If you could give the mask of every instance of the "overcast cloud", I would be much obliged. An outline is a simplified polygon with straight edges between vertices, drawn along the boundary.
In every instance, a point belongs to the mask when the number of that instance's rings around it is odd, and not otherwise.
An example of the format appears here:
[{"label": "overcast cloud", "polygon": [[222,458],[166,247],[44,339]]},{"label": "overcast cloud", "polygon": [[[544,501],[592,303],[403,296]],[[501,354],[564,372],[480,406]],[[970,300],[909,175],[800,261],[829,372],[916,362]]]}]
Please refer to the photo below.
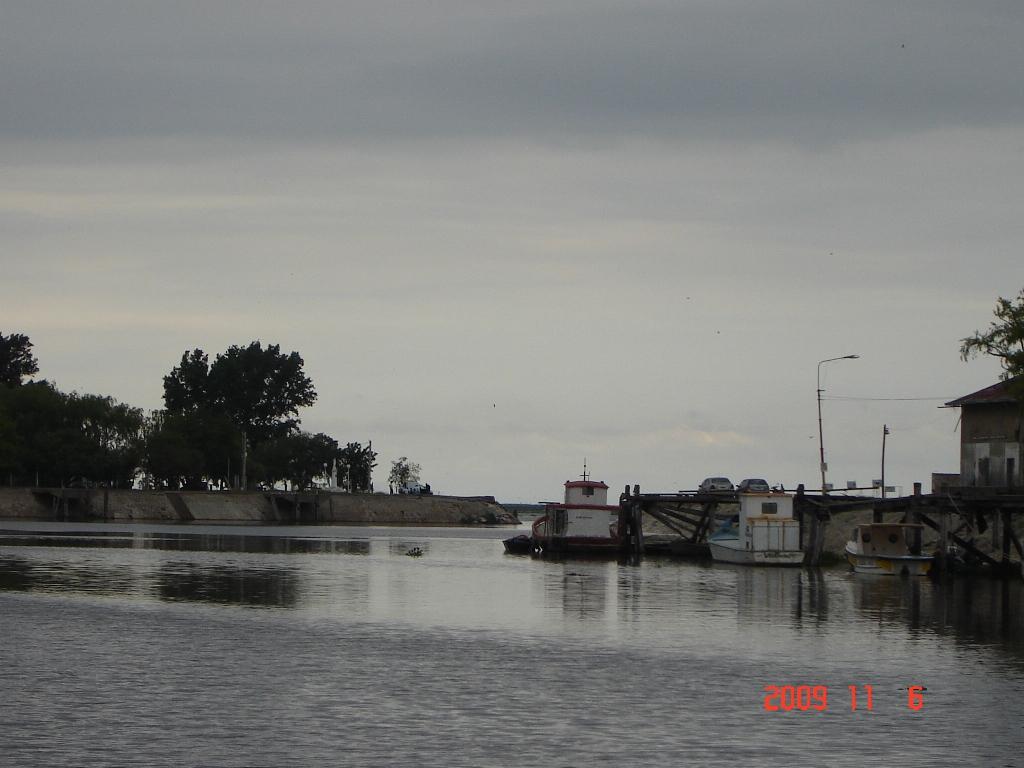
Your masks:
[{"label": "overcast cloud", "polygon": [[[857,353],[862,359],[824,365],[826,395],[871,398],[952,398],[994,382],[998,366],[958,360],[959,338],[988,325],[996,298],[1024,288],[1020,202],[1024,197],[1024,7],[1014,2],[563,2],[511,3],[5,3],[0,13],[0,332],[24,331],[35,343],[42,374],[65,389],[104,393],[149,409],[161,406],[161,379],[190,347],[214,353],[256,338],[300,351],[321,397],[302,425],[347,441],[372,439],[381,456],[376,485],[384,487],[390,460],[407,454],[441,492],[493,494],[506,501],[551,498],[587,462],[613,489],[632,482],[658,491],[693,486],[709,473],[813,484],[817,475],[816,366],[824,358]],[[882,423],[890,425],[887,477],[904,486],[957,467],[956,412],[938,409],[941,399],[825,401],[825,437],[833,482],[878,477]]]}]

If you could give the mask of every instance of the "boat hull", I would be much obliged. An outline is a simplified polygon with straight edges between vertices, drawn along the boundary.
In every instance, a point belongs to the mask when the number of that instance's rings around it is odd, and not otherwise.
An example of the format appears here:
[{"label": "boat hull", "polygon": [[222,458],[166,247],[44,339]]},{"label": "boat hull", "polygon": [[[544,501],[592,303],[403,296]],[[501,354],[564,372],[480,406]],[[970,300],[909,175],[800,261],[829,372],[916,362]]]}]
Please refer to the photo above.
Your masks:
[{"label": "boat hull", "polygon": [[621,548],[621,543],[619,539],[606,538],[570,537],[551,537],[553,538],[535,540],[542,551],[553,553],[605,554],[614,555],[618,553]]},{"label": "boat hull", "polygon": [[756,550],[740,549],[738,540],[728,540],[722,541],[710,540],[709,545],[712,557],[715,561],[745,565],[794,567],[802,565],[804,554],[801,550]]},{"label": "boat hull", "polygon": [[537,519],[532,526],[532,539],[537,553],[554,554],[617,555],[623,543],[618,534],[617,516],[619,507],[605,505],[549,504],[545,515]]},{"label": "boat hull", "polygon": [[509,554],[530,554],[533,548],[533,541],[531,537],[525,534],[521,534],[503,541],[505,551]]},{"label": "boat hull", "polygon": [[844,554],[848,562],[856,573],[864,574],[891,575],[924,576],[929,573],[933,560],[931,556],[922,556],[908,555],[900,556],[870,555],[856,552],[848,543]]}]

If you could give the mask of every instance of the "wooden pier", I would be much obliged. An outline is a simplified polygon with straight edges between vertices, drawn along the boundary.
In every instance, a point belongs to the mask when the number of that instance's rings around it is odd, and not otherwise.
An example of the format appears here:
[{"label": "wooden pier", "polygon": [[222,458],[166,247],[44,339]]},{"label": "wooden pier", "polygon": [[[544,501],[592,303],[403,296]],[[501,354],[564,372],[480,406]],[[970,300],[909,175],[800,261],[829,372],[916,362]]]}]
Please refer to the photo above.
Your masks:
[{"label": "wooden pier", "polygon": [[[635,559],[645,552],[660,551],[683,557],[710,557],[707,538],[713,527],[716,515],[724,504],[738,505],[738,496],[735,492],[715,493],[685,492],[644,494],[636,484],[631,494],[628,485],[620,498],[619,528],[627,556]],[[656,520],[679,537],[668,544],[657,545],[645,544],[643,530],[643,518],[645,514]]]},{"label": "wooden pier", "polygon": [[[899,522],[922,524],[938,533],[933,574],[939,577],[974,569],[975,565],[984,565],[994,576],[1021,578],[1024,548],[1013,524],[1015,517],[1024,514],[1024,493],[1014,488],[948,488],[937,494],[923,494],[915,483],[915,493],[910,496],[884,499],[870,496],[806,493],[801,485],[794,494],[794,517],[801,523],[800,540],[806,566],[817,567],[820,563],[826,531],[834,515],[846,511],[871,510],[873,522],[897,522],[891,516],[899,515]],[[619,524],[624,558],[635,563],[646,553],[659,551],[681,557],[709,557],[707,538],[719,518],[723,518],[729,506],[739,504],[738,492],[715,492],[641,493],[638,485],[626,487],[620,498]],[[644,541],[644,514],[657,521],[679,537],[667,545],[651,545]],[[911,550],[919,552],[923,544],[919,539],[911,544]]]},{"label": "wooden pier", "polygon": [[[1003,577],[1021,577],[1021,563],[1024,559],[1024,549],[1013,525],[1014,518],[1024,513],[1024,494],[1013,488],[948,488],[940,494],[917,494],[907,497],[874,500],[874,519],[880,523],[886,514],[900,514],[905,522],[925,524],[939,535],[934,569],[939,576],[958,570],[963,559],[983,563]],[[991,550],[980,546],[986,537],[990,537]],[[954,559],[953,554],[959,549],[961,560]],[[1014,550],[1018,559],[1012,560]]]}]

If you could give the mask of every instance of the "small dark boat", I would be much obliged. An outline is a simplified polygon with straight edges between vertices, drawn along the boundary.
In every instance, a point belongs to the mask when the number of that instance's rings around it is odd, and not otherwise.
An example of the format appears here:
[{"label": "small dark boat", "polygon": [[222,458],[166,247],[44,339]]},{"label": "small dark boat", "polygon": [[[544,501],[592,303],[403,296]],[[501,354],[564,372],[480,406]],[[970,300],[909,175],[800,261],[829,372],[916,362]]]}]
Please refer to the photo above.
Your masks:
[{"label": "small dark boat", "polygon": [[506,553],[511,554],[529,554],[533,548],[533,541],[531,536],[524,534],[520,534],[505,540],[503,542]]}]

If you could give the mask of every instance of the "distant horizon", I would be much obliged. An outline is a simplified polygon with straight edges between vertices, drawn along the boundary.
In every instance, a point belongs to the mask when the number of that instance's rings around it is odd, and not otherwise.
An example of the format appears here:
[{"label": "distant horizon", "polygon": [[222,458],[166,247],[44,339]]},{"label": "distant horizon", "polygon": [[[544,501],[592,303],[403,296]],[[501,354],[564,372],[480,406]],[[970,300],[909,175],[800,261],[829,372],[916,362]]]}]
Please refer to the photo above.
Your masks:
[{"label": "distant horizon", "polygon": [[831,482],[879,478],[882,428],[887,424],[886,480],[905,489],[959,466],[958,413],[935,406],[998,380],[993,359],[959,360],[960,340],[989,325],[996,300],[1022,289],[1020,202],[1024,197],[1024,111],[1018,73],[1024,70],[1024,6],[943,1],[892,6],[799,0],[789,4],[641,2],[401,5],[398,13],[364,2],[285,6],[110,4],[11,4],[0,28],[5,100],[0,119],[0,260],[0,330],[30,335],[42,371],[63,390],[104,394],[148,411],[162,406],[162,379],[190,348],[216,352],[257,339],[300,354],[320,396],[301,416],[303,429],[375,446],[378,486],[401,455],[421,464],[423,480],[454,493],[529,500],[558,498],[583,461],[611,486],[676,491],[715,475],[820,484],[816,390],[821,375],[824,444]]}]

